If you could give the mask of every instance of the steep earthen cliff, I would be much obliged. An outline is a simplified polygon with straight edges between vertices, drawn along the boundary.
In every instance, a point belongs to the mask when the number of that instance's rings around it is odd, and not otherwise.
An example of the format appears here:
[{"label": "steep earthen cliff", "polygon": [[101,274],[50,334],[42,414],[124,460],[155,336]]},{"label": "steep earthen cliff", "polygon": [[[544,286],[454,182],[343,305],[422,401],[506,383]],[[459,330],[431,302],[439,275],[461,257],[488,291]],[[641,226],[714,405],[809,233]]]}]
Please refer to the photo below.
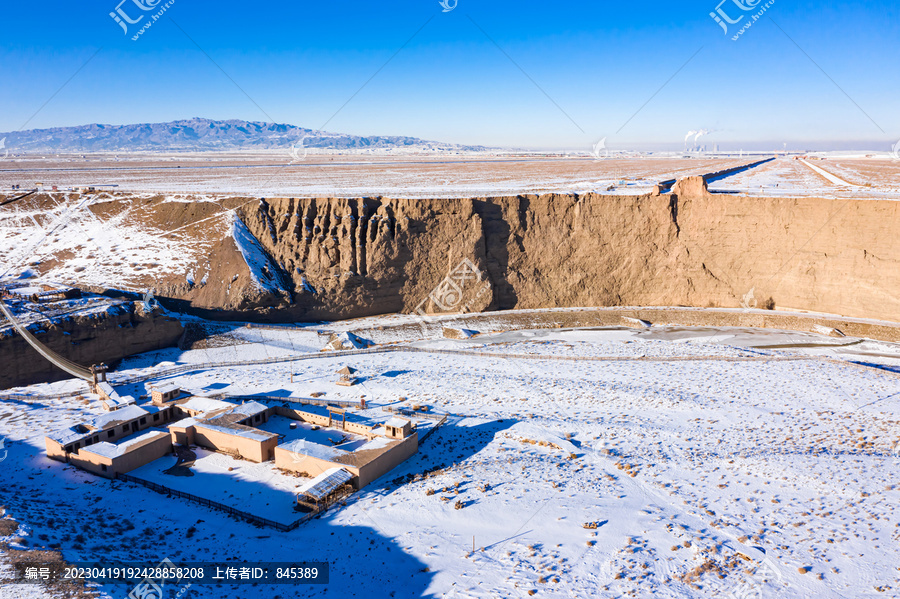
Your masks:
[{"label": "steep earthen cliff", "polygon": [[[440,303],[470,310],[580,306],[659,305],[761,307],[771,298],[776,306],[900,321],[900,245],[893,240],[900,225],[900,202],[748,197],[710,194],[686,188],[681,193],[656,196],[547,195],[451,200],[344,199],[267,199],[238,213],[290,284],[291,301],[274,301],[262,293],[257,301],[269,319],[345,318],[390,312],[441,311],[429,298],[465,260],[479,270],[490,289],[485,293],[477,280],[466,280],[460,300]],[[234,309],[228,303],[196,307]],[[240,298],[246,308],[254,303]]]},{"label": "steep earthen cliff", "polygon": [[[140,302],[118,302],[107,310],[83,315],[73,315],[40,321],[30,328],[37,339],[52,350],[67,359],[86,366],[103,362],[110,363],[132,354],[155,350],[174,345],[183,332],[182,324],[176,319],[155,312],[147,313]],[[0,356],[3,366],[0,370],[0,389],[72,378],[45,359],[8,325],[0,331]]]},{"label": "steep earthen cliff", "polygon": [[[900,321],[900,245],[894,241],[900,226],[900,202],[891,200],[843,200],[808,198],[770,198],[708,193],[701,178],[679,180],[670,194],[637,196],[583,195],[532,195],[454,199],[180,197],[105,193],[81,212],[73,208],[81,199],[36,196],[20,206],[48,225],[72,212],[82,220],[42,245],[39,257],[12,250],[29,244],[10,244],[5,261],[25,263],[41,277],[80,286],[87,284],[141,292],[152,289],[167,307],[217,319],[297,321],[346,318],[394,312],[435,312],[583,306],[653,306],[784,307]],[[24,232],[34,223],[28,217],[14,222]]]}]

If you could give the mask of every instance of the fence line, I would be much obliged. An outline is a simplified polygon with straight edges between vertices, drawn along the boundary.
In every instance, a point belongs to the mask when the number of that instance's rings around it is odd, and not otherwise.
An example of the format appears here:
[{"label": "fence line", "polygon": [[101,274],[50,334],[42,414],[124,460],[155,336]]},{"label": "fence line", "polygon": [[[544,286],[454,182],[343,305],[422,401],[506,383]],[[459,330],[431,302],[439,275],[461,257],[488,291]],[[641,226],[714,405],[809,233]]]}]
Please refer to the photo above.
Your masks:
[{"label": "fence line", "polygon": [[359,401],[343,400],[329,400],[310,398],[287,397],[277,396],[266,396],[254,395],[250,396],[222,394],[217,396],[230,400],[247,401],[265,401],[290,403],[304,405],[309,405],[330,406],[337,405],[349,408],[357,408],[361,405]]},{"label": "fence line", "polygon": [[366,349],[342,350],[330,352],[321,352],[313,354],[304,354],[265,359],[211,362],[191,364],[186,364],[151,373],[129,377],[115,378],[115,385],[133,384],[156,378],[162,378],[195,370],[202,370],[212,368],[223,368],[240,366],[261,365],[292,362],[323,358],[340,357],[369,354],[386,353],[398,351],[396,347],[381,347]]},{"label": "fence line", "polygon": [[438,421],[444,421],[449,414],[432,413],[421,411],[417,411],[405,406],[398,407],[384,406],[380,410],[394,414],[413,415],[417,417]]},{"label": "fence line", "polygon": [[472,350],[457,350],[422,348],[402,346],[388,346],[375,348],[314,353],[263,359],[199,363],[183,365],[147,374],[114,379],[116,385],[132,384],[156,378],[160,378],[197,370],[293,362],[325,358],[331,358],[386,353],[408,352],[413,353],[430,353],[511,359],[555,360],[560,361],[658,361],[662,362],[683,361],[787,361],[820,360],[819,356],[686,356],[664,357],[580,356],[564,356],[483,352]]},{"label": "fence line", "polygon": [[57,394],[47,395],[32,395],[28,396],[20,395],[0,394],[0,401],[19,401],[27,403],[35,403],[40,401],[44,401],[56,399],[63,399],[73,397],[82,396],[86,393],[90,393],[90,389],[67,392],[61,392]]},{"label": "fence line", "polygon": [[[551,355],[499,353],[468,350],[435,349],[404,346],[385,346],[372,348],[321,352],[264,359],[185,364],[162,370],[136,376],[109,378],[111,385],[127,385],[199,370],[284,363],[318,359],[348,357],[375,354],[405,352],[471,356],[480,358],[491,357],[505,359],[520,359],[562,361],[624,362],[638,361],[653,362],[681,362],[704,361],[746,362],[791,361],[823,361],[867,368],[874,368],[866,364],[821,356],[689,356],[655,357],[591,356],[557,356]],[[30,402],[53,399],[61,399],[84,394],[84,390],[46,395],[0,395],[0,400]],[[276,398],[282,401],[296,401],[296,398]],[[879,370],[893,374],[899,374],[890,370]],[[298,403],[314,403],[311,399]]]},{"label": "fence line", "polygon": [[423,437],[419,439],[419,443],[422,443],[430,436],[442,425],[446,422],[449,416],[445,414]]},{"label": "fence line", "polygon": [[517,354],[468,350],[460,350],[438,349],[405,347],[387,348],[393,351],[401,351],[473,356],[482,358],[491,357],[509,359],[521,359],[571,361],[594,361],[607,362],[630,361],[670,362],[681,361],[732,361],[736,362],[771,361],[795,361],[816,360],[821,359],[817,356],[698,356],[650,357],[640,356],[636,357],[616,356],[567,356],[532,354]]},{"label": "fence line", "polygon": [[174,495],[217,510],[222,511],[228,514],[253,523],[271,527],[283,532],[287,532],[295,529],[301,524],[320,514],[322,510],[310,512],[291,524],[287,525],[251,514],[221,503],[170,488],[123,473],[118,473],[117,478],[144,486],[159,493]]},{"label": "fence line", "polygon": [[284,331],[313,332],[322,335],[332,334],[334,332],[321,329],[317,329],[312,326],[300,326],[288,324],[280,325],[272,324],[248,323],[244,326],[249,329],[258,329]]}]

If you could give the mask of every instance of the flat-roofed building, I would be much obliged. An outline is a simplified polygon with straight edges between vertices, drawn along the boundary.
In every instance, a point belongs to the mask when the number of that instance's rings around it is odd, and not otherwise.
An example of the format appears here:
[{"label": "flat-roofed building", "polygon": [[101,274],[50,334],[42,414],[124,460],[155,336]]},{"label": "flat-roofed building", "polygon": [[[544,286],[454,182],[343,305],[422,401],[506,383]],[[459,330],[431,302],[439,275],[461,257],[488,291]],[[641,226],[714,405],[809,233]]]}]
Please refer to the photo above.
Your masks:
[{"label": "flat-roofed building", "polygon": [[[142,444],[132,445],[130,437],[136,433],[163,423],[170,417],[170,411],[148,405],[144,407],[130,404],[95,418],[88,422],[57,430],[45,436],[45,445],[48,457],[60,461],[72,464],[105,476],[111,471],[111,477],[115,477],[115,471],[103,470],[99,465],[104,464],[109,468],[113,463],[95,459],[109,455],[113,450],[109,447],[117,447],[120,442],[128,441],[125,446],[130,448],[128,453],[143,448]],[[168,447],[167,451],[171,451],[171,436],[160,430],[152,435],[155,442],[153,450],[147,451],[139,451],[120,463],[129,465],[136,459],[137,467],[159,457],[158,453],[165,444],[159,441],[161,432],[168,440]]]},{"label": "flat-roofed building", "polygon": [[[121,397],[104,381],[94,385],[103,392],[109,411],[87,422],[52,432],[44,438],[48,456],[104,477],[114,478],[173,452],[176,444],[188,447],[194,445],[259,463],[274,460],[273,466],[317,479],[304,493],[304,497],[316,504],[333,498],[333,492],[347,484],[358,490],[385,474],[414,454],[418,448],[418,434],[413,420],[396,416],[384,417],[352,413],[349,409],[317,405],[267,405],[253,400],[239,404],[220,399],[196,396],[177,399],[182,390],[176,385],[155,388],[152,403],[136,405],[130,397]],[[289,423],[268,423],[274,416],[287,418]],[[323,482],[348,477],[333,488]]]},{"label": "flat-roofed building", "polygon": [[403,439],[409,436],[412,431],[412,422],[407,419],[397,417],[393,417],[383,424],[386,430],[386,437],[394,439]]},{"label": "flat-roofed building", "polygon": [[153,403],[160,404],[174,400],[181,396],[182,392],[181,388],[177,384],[171,383],[157,387],[154,387],[151,391],[151,399]]},{"label": "flat-roofed building", "polygon": [[165,431],[151,429],[132,436],[116,444],[103,441],[84,448],[69,456],[69,463],[100,476],[113,479],[119,474],[129,472],[172,452],[171,436]]}]

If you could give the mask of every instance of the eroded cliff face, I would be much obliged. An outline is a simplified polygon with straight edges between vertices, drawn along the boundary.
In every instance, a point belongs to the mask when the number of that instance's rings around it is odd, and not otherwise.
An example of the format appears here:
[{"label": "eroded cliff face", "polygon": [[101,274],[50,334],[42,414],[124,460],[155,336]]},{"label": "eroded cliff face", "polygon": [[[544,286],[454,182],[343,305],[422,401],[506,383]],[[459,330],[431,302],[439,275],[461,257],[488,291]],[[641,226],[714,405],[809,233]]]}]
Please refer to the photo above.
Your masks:
[{"label": "eroded cliff face", "polygon": [[[104,362],[108,364],[134,354],[169,347],[177,342],[183,331],[182,325],[178,320],[156,312],[146,313],[139,302],[120,302],[108,310],[88,315],[69,316],[40,321],[39,325],[31,328],[38,340],[57,353],[74,362],[87,366]],[[44,358],[8,325],[0,334],[0,356],[3,366],[0,370],[0,389],[68,379],[70,375],[57,368]]]},{"label": "eroded cliff face", "polygon": [[503,275],[496,262],[504,257],[488,255],[486,243],[487,233],[491,226],[480,212],[476,200],[434,201],[351,199],[275,199],[261,202],[256,210],[240,212],[242,219],[277,265],[280,277],[291,282],[294,304],[287,312],[306,318],[343,318],[413,310],[453,268],[466,258],[474,265],[475,278],[480,270],[493,284],[472,304],[473,296],[452,299],[454,306],[468,303],[471,310],[485,309],[494,304],[494,292]]},{"label": "eroded cliff face", "polygon": [[281,269],[281,275],[292,282],[294,306],[284,306],[284,312],[300,318],[344,318],[393,312],[442,311],[447,308],[472,311],[536,307],[621,305],[640,298],[665,300],[680,292],[687,253],[678,241],[668,198],[548,195],[456,200],[358,199],[271,199],[261,202],[255,210],[242,212],[240,216]]},{"label": "eroded cliff face", "polygon": [[[900,322],[900,201],[744,197],[707,193],[701,181],[676,186],[673,194],[638,196],[556,195],[473,198],[456,200],[233,198],[201,202],[120,198],[98,206],[105,218],[139,210],[140,220],[169,243],[187,258],[172,264],[160,262],[134,290],[152,287],[165,306],[213,318],[274,321],[341,319],[396,312],[475,312],[488,310],[623,306],[764,307],[770,298],[775,306]],[[77,363],[90,364],[173,344],[182,331],[178,322],[138,318],[131,313],[103,322],[69,322],[46,342],[55,350]],[[2,354],[6,357],[0,387],[61,377],[20,340],[5,340]],[[53,259],[63,264],[65,252]]]},{"label": "eroded cliff face", "polygon": [[[446,200],[349,199],[268,199],[239,215],[277,265],[284,280],[290,282],[291,302],[263,303],[267,317],[290,319],[346,318],[393,312],[442,311],[440,305],[477,310],[585,306],[674,306],[761,307],[771,298],[776,306],[900,321],[900,245],[893,240],[900,228],[900,202],[746,197],[700,194],[637,197],[553,195]],[[487,292],[470,279],[458,301],[428,301],[429,296],[441,300],[450,274],[467,259],[490,285]]]}]

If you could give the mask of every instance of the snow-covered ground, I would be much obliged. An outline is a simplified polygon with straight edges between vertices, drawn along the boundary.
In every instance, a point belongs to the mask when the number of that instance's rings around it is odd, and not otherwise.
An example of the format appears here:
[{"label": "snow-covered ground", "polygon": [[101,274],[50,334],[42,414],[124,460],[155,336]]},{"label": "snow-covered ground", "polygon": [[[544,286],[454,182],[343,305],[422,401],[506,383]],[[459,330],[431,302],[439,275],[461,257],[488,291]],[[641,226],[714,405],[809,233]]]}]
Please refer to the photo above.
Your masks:
[{"label": "snow-covered ground", "polygon": [[[340,506],[288,533],[259,528],[178,498],[170,498],[133,484],[97,478],[44,457],[42,432],[99,414],[97,401],[46,400],[0,404],[0,434],[7,439],[0,502],[24,526],[14,546],[57,546],[68,560],[99,559],[121,561],[249,561],[324,560],[332,564],[329,586],[253,588],[251,596],[372,597],[759,597],[880,597],[900,595],[897,558],[900,457],[900,348],[896,344],[780,331],[654,327],[649,329],[529,330],[451,339],[404,340],[415,350],[345,356],[324,352],[305,360],[277,364],[207,368],[177,378],[186,388],[216,392],[305,396],[318,391],[326,399],[367,400],[371,407],[416,403],[451,413],[451,419],[424,442],[417,455]],[[138,374],[173,363],[205,363],[319,352],[327,339],[311,327],[293,330],[235,328],[223,334],[231,343],[191,351],[163,350],[124,361],[118,375]],[[200,452],[198,477],[180,479],[178,484],[201,485],[237,502],[289,500],[294,479],[260,485],[260,466]],[[195,597],[247,597],[247,587],[199,586]],[[360,386],[336,387],[337,371],[347,364],[359,370]],[[78,384],[62,382],[21,390],[35,394]],[[147,393],[152,380],[122,389],[135,397]],[[0,597],[27,597],[26,591],[8,585],[0,589]],[[391,320],[384,318],[355,321],[357,328]],[[119,598],[123,587],[102,589]],[[271,505],[274,516],[291,507]]]},{"label": "snow-covered ground", "polygon": [[309,479],[285,475],[275,470],[271,464],[262,464],[236,459],[230,456],[194,447],[196,458],[190,465],[190,476],[181,476],[166,472],[177,464],[173,456],[161,458],[129,473],[134,477],[230,506],[238,510],[253,514],[287,525],[299,519],[302,515],[294,510],[296,489]]},{"label": "snow-covered ground", "polygon": [[[195,228],[187,231],[174,228],[171,223],[153,223],[142,202],[155,194],[136,194],[122,199],[103,194],[90,195],[80,199],[78,195],[60,194],[47,205],[36,206],[25,202],[13,203],[0,213],[0,277],[33,276],[36,269],[49,281],[144,290],[155,284],[160,276],[171,273],[184,273],[185,282],[201,281],[203,273],[195,273],[193,269],[198,261],[216,241],[230,234],[233,214],[225,210],[217,211],[214,219],[196,219],[203,224],[200,236]],[[115,201],[115,207],[100,217],[91,210],[102,210],[101,206],[111,206]],[[209,201],[201,194],[190,201],[203,204]],[[168,198],[173,202],[184,201],[177,198]]]},{"label": "snow-covered ground", "polygon": [[[900,199],[900,187],[896,182],[896,165],[858,158],[853,160],[848,159],[838,162],[831,160],[804,163],[805,161],[781,158],[758,167],[711,183],[708,188],[715,193],[737,193],[748,195],[770,197],[803,197],[873,199]],[[815,169],[823,170],[831,176],[820,175]],[[862,169],[866,176],[856,172],[856,168]],[[882,172],[878,173],[878,164],[883,164]]]},{"label": "snow-covered ground", "polygon": [[[86,185],[97,185],[99,190],[138,195],[164,193],[172,202],[189,195],[234,194],[253,197],[360,197],[447,198],[550,193],[586,193],[639,195],[650,192],[656,183],[672,178],[709,173],[774,155],[653,153],[629,155],[615,154],[594,156],[585,151],[561,155],[535,153],[527,154],[495,152],[441,153],[414,155],[400,153],[314,154],[297,161],[290,153],[211,153],[102,155],[13,158],[5,160],[0,173],[0,191],[11,191],[12,184],[28,190],[41,183],[49,190],[53,184],[63,191]],[[828,171],[861,187],[850,190],[836,186],[792,157],[781,156],[770,164],[713,183],[714,190],[769,196],[845,197],[897,199],[900,195],[897,177],[900,160],[884,152],[856,153],[814,152]]]}]

